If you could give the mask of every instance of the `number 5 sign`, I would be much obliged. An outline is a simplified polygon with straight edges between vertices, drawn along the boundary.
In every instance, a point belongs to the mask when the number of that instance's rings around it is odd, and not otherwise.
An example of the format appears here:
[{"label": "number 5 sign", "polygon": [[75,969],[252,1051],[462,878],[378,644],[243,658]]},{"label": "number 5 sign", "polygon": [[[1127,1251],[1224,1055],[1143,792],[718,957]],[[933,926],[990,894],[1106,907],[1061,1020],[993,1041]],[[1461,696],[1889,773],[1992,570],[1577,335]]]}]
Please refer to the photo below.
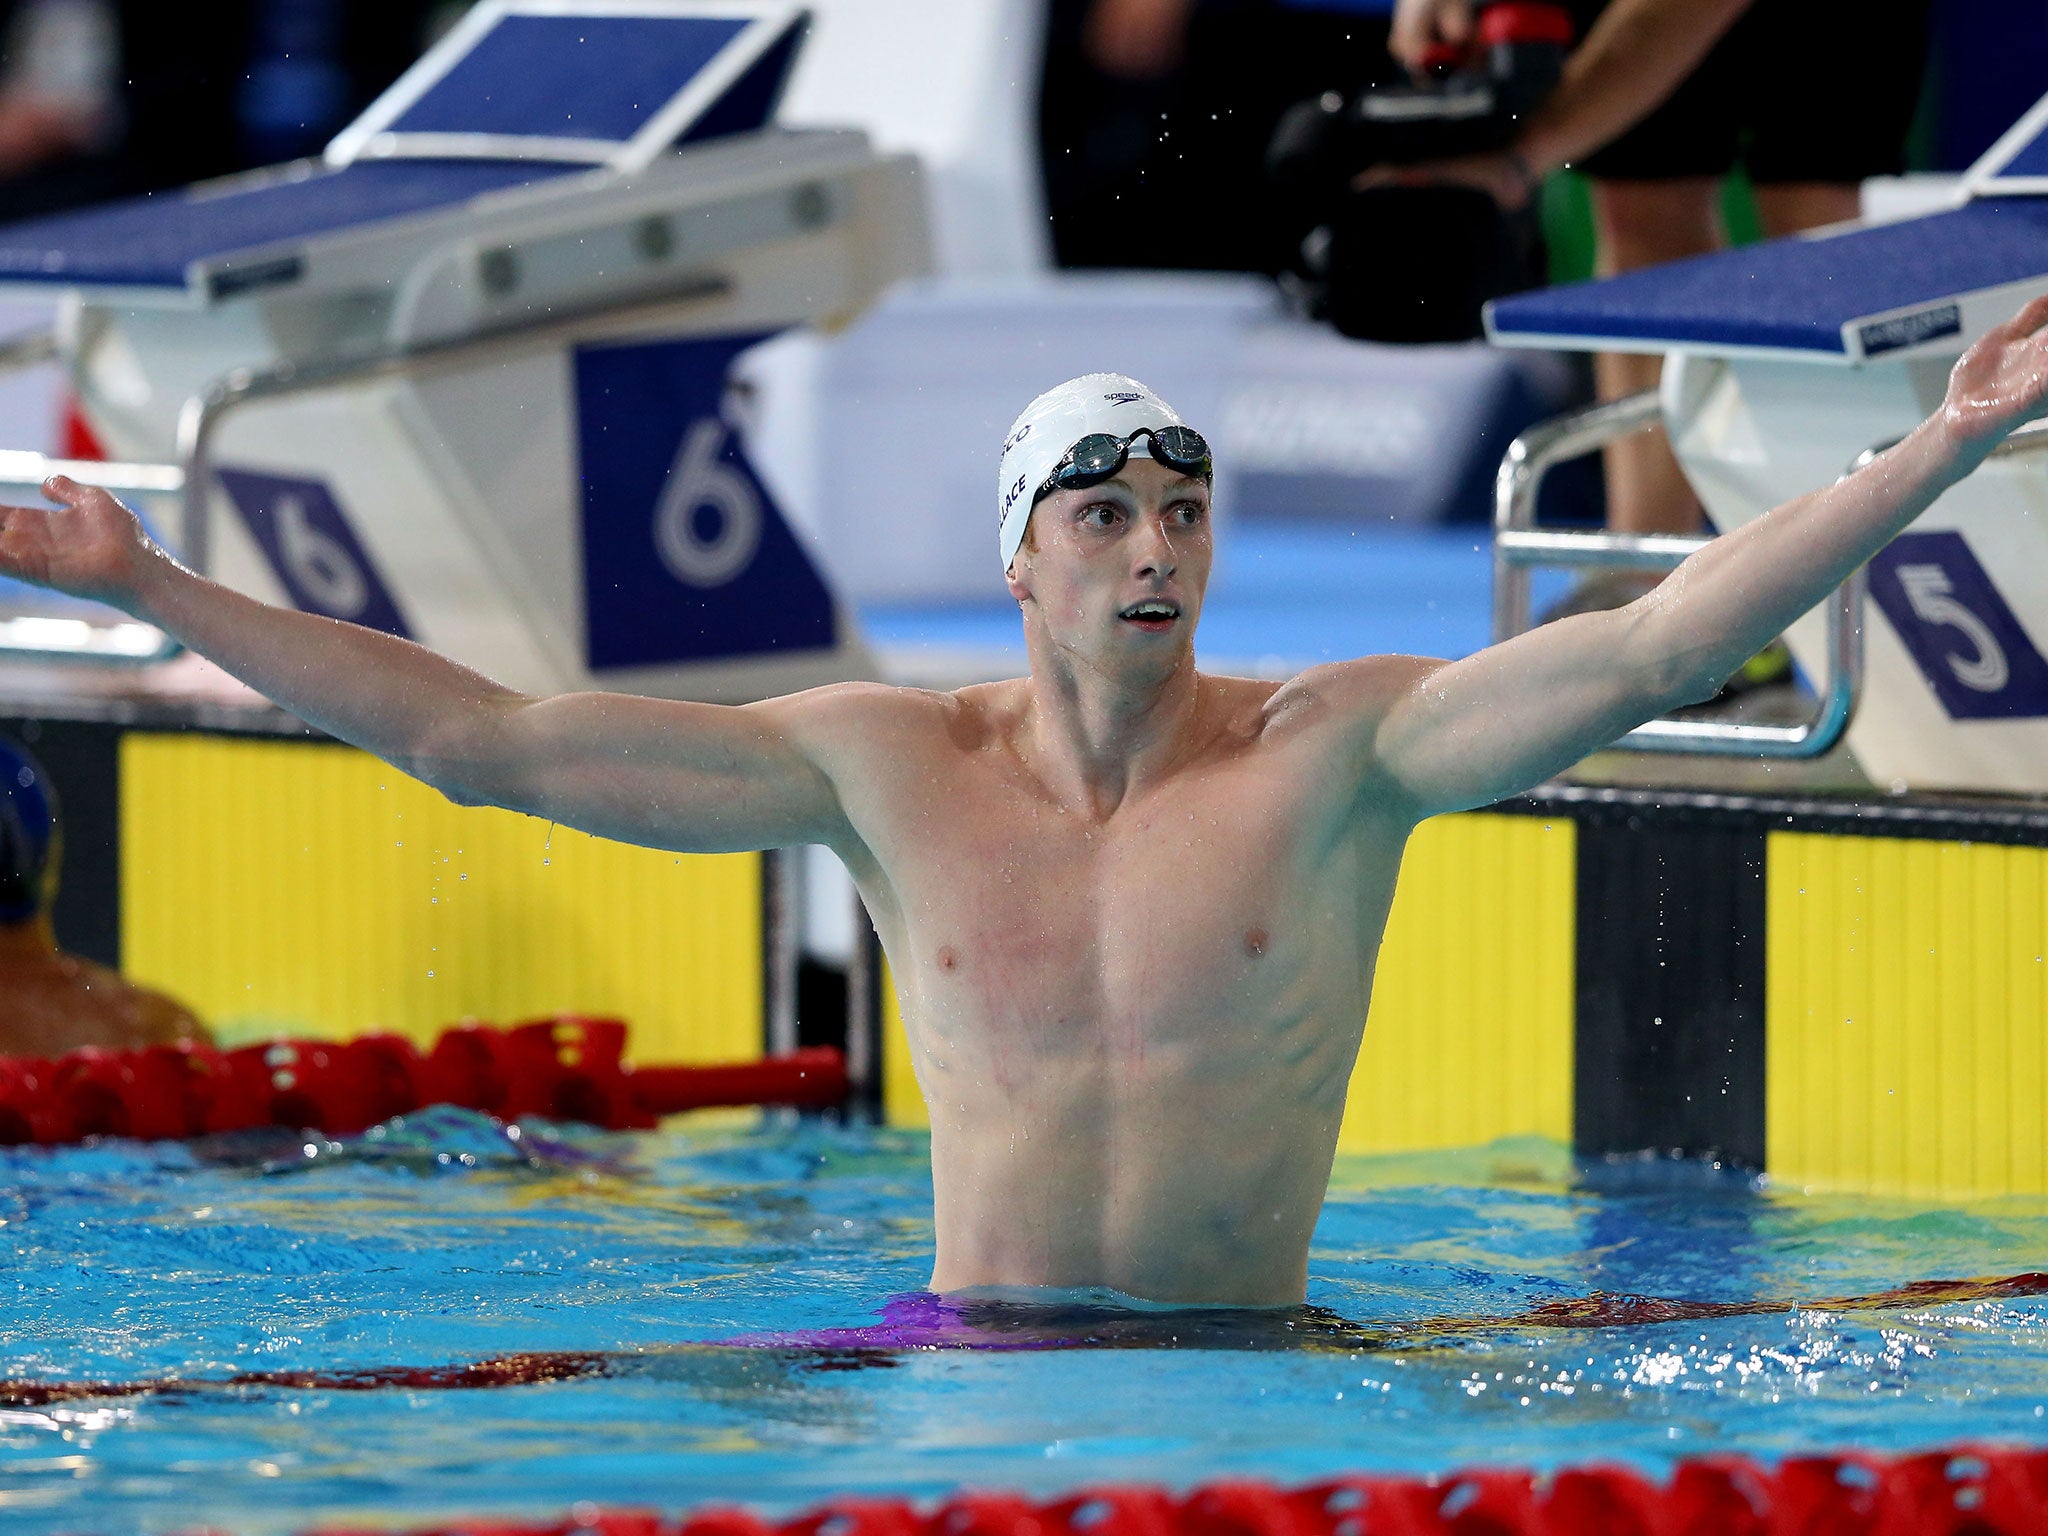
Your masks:
[{"label": "number 5 sign", "polygon": [[1959,532],[1927,532],[1902,534],[1870,563],[1870,592],[1950,716],[1959,720],[2048,716],[2048,665]]}]

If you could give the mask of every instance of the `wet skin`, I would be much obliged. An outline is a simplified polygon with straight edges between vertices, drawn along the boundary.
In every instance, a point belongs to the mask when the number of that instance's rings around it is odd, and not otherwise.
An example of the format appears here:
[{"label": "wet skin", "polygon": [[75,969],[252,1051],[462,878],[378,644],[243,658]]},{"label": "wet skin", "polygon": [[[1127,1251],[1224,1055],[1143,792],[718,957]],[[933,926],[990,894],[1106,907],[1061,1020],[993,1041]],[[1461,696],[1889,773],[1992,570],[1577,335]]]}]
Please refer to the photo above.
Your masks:
[{"label": "wet skin", "polygon": [[[1196,674],[1191,639],[1212,556],[1205,486],[1134,459],[1115,483],[1042,502],[1012,577],[1032,647],[1033,679],[890,699],[881,751],[850,752],[834,766],[857,838],[841,845],[888,949],[931,1122],[939,1244],[932,1284],[938,1291],[989,1285],[1102,1286],[1160,1301],[1298,1302],[1367,1004],[1372,964],[1408,823],[1377,811],[1345,764],[1346,732],[1306,689]],[[1173,604],[1177,617],[1130,616],[1148,598]]]},{"label": "wet skin", "polygon": [[134,986],[109,969],[58,951],[46,916],[23,923],[0,925],[0,1056],[52,1057],[86,1046],[118,1050],[185,1041],[205,1042],[206,1032],[185,1008],[160,994]]},{"label": "wet skin", "polygon": [[627,842],[703,853],[822,842],[851,868],[888,947],[932,1117],[937,1230],[934,1288],[1107,1287],[1161,1303],[1297,1305],[1403,842],[1422,818],[1495,800],[1552,776],[1647,718],[1704,698],[2048,403],[2048,298],[1986,335],[1957,363],[1942,410],[1869,466],[1712,542],[1636,604],[1565,619],[1458,661],[1376,656],[1315,668],[1283,684],[1198,675],[1192,641],[1212,558],[1206,487],[1136,459],[1112,483],[1043,500],[1007,579],[1022,616],[1030,676],[946,694],[855,683],[734,708],[595,693],[529,698],[398,638],[257,602],[178,568],[107,493],[55,479],[45,489],[65,509],[0,508],[0,572],[109,602],[160,626],[312,724],[416,774],[460,803],[502,805]]}]

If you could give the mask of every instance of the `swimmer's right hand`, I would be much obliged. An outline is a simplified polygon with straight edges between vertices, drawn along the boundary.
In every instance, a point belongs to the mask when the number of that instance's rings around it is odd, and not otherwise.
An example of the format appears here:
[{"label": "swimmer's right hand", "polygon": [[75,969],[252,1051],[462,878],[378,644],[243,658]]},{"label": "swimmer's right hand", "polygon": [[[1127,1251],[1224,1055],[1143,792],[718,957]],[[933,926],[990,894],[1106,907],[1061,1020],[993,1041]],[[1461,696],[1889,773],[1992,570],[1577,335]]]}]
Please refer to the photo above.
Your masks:
[{"label": "swimmer's right hand", "polygon": [[133,513],[105,489],[81,485],[65,476],[53,476],[41,487],[45,496],[61,507],[56,511],[32,507],[0,506],[0,574],[74,595],[126,607],[135,602],[142,578],[153,561],[164,558]]},{"label": "swimmer's right hand", "polygon": [[1425,69],[1431,53],[1445,46],[1461,52],[1472,38],[1474,28],[1472,0],[1397,0],[1387,47],[1394,58],[1417,75]]}]

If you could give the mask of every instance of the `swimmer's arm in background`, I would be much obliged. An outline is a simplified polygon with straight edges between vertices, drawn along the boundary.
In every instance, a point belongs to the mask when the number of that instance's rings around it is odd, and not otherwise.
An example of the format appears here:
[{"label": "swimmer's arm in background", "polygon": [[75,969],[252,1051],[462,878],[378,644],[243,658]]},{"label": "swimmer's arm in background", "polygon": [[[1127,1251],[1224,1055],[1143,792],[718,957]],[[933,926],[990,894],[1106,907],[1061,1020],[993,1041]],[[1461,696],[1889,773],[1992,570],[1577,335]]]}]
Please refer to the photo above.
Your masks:
[{"label": "swimmer's arm in background", "polygon": [[2048,397],[2048,296],[1977,341],[1953,369],[1944,405],[1906,439],[1862,469],[1712,541],[1649,594],[1623,609],[1562,619],[1455,662],[1392,660],[1346,664],[1371,671],[1374,703],[1354,716],[1364,792],[1416,818],[1489,803],[1551,777],[1649,718],[1710,698],[1744,661],[1806,612],[1902,531],[1947,488],[1969,474],[2014,427],[2043,413]]},{"label": "swimmer's arm in background", "polygon": [[846,739],[863,710],[860,684],[734,707],[589,693],[533,699],[406,640],[330,618],[264,604],[185,570],[147,538],[135,517],[110,494],[59,477],[44,488],[63,511],[0,506],[0,573],[108,603],[156,625],[310,724],[419,777],[459,803],[506,806],[612,838],[685,851],[734,851],[813,841],[842,845],[850,835],[818,743]]}]

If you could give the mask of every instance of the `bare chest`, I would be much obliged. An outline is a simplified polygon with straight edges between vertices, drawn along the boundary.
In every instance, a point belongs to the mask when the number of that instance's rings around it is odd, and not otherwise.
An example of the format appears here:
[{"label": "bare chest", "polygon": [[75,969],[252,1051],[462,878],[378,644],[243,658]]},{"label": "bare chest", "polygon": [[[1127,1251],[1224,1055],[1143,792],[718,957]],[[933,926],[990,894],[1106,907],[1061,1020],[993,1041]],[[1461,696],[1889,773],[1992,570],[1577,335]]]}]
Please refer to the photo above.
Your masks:
[{"label": "bare chest", "polygon": [[1355,964],[1358,939],[1356,852],[1317,823],[1316,808],[1271,776],[1228,768],[1195,775],[1099,822],[999,783],[953,795],[946,816],[920,815],[899,842],[882,848],[897,909],[884,931],[907,1005],[933,1038],[998,1035],[1008,1050],[1045,1058],[1156,1051],[1213,1037],[1219,1016],[1250,1022],[1274,1014],[1276,1001],[1310,990],[1335,953],[1341,968]]}]

